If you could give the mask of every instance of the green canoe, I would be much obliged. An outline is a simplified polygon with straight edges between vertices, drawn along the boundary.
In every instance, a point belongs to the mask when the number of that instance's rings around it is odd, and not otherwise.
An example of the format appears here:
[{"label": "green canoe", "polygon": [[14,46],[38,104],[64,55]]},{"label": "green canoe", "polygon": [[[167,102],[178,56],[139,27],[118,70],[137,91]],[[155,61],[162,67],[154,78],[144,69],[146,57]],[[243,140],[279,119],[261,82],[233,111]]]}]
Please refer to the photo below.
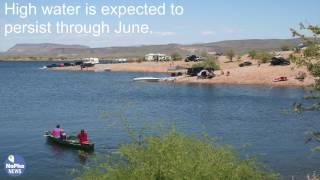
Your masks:
[{"label": "green canoe", "polygon": [[86,144],[80,144],[78,140],[74,137],[69,137],[65,140],[59,139],[61,138],[56,138],[48,131],[46,131],[44,136],[47,137],[48,142],[49,142],[60,145],[61,146],[71,148],[87,151],[94,151],[94,143]]}]

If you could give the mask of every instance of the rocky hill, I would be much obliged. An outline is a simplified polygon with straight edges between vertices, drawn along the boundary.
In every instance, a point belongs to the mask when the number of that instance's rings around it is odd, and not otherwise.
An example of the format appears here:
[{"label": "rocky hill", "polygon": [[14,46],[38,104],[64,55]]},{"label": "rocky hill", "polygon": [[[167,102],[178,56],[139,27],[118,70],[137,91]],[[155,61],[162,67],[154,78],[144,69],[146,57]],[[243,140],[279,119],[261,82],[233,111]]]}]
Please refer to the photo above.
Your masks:
[{"label": "rocky hill", "polygon": [[51,43],[39,44],[18,44],[11,48],[6,52],[0,54],[3,58],[4,56],[11,57],[15,56],[18,57],[54,57],[52,58],[62,57],[71,58],[86,57],[90,56],[106,58],[127,57],[141,57],[148,53],[160,53],[171,54],[176,52],[182,55],[185,55],[193,53],[198,53],[203,51],[212,52],[218,52],[222,53],[229,49],[233,49],[237,53],[243,53],[247,52],[251,50],[262,50],[273,51],[280,50],[282,46],[286,45],[292,47],[297,46],[301,41],[297,39],[252,39],[250,40],[236,40],[224,41],[209,43],[186,45],[175,44],[155,45],[134,46],[128,47],[113,47],[91,48],[87,46],[77,45],[49,44]]}]

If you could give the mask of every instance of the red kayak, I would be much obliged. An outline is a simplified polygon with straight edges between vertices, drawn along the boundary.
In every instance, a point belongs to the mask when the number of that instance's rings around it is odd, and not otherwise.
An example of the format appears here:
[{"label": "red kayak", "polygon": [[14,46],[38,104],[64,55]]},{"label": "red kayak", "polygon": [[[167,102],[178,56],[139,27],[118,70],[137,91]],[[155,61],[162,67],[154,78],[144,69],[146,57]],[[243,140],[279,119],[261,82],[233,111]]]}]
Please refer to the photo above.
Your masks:
[{"label": "red kayak", "polygon": [[284,76],[279,76],[281,77],[276,77],[273,79],[273,83],[274,82],[287,81],[288,79],[288,78]]}]

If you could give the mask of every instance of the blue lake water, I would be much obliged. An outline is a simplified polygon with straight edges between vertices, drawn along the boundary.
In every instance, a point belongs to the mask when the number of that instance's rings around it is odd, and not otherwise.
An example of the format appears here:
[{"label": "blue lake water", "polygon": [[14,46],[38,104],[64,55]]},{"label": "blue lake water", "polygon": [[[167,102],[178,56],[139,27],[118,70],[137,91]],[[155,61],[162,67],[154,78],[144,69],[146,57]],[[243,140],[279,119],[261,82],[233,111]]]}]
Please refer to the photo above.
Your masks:
[{"label": "blue lake water", "polygon": [[[85,127],[88,131],[90,138],[96,142],[96,153],[103,153],[115,148],[120,144],[130,140],[119,115],[125,116],[131,127],[138,129],[148,126],[154,126],[161,124],[169,126],[174,123],[178,129],[186,133],[199,135],[205,132],[212,136],[220,138],[220,143],[229,144],[240,150],[241,156],[250,153],[258,153],[262,155],[258,160],[280,174],[287,180],[292,176],[301,177],[320,169],[319,153],[312,153],[311,148],[315,146],[311,144],[304,144],[306,131],[320,129],[319,112],[310,112],[301,114],[287,113],[285,109],[289,109],[294,102],[301,102],[306,90],[295,88],[274,88],[266,86],[198,85],[155,83],[138,83],[132,82],[132,78],[147,75],[164,76],[160,74],[129,73],[109,72],[104,73],[82,72],[54,71],[39,70],[38,68],[49,63],[43,62],[0,62],[0,134],[1,138],[0,153],[0,164],[5,161],[9,154],[19,154],[25,158],[27,166],[23,179],[40,179],[51,177],[70,179],[68,171],[74,168],[78,168],[85,163],[79,156],[77,151],[64,149],[48,144],[43,136],[44,131],[49,130],[59,123],[68,133],[74,133]],[[1,167],[0,172],[0,179],[10,178]],[[156,128],[150,128],[147,133],[157,132]],[[89,155],[88,160],[94,159],[95,154]],[[244,150],[242,145],[249,145]]]}]

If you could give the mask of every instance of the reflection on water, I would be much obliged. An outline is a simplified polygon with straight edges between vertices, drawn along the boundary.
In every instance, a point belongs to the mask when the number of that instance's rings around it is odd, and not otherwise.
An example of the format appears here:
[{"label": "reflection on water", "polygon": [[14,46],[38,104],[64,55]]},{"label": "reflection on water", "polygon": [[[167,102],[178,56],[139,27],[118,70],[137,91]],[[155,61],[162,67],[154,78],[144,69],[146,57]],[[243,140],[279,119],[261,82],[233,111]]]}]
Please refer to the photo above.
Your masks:
[{"label": "reflection on water", "polygon": [[78,157],[79,162],[81,165],[85,165],[87,161],[89,156],[94,154],[92,153],[94,152],[87,152],[80,150],[78,150],[62,146],[59,145],[55,143],[49,142],[51,141],[46,141],[46,145],[47,144],[49,148],[48,148],[51,154],[55,156],[63,156],[65,155],[63,154],[70,153]]}]

